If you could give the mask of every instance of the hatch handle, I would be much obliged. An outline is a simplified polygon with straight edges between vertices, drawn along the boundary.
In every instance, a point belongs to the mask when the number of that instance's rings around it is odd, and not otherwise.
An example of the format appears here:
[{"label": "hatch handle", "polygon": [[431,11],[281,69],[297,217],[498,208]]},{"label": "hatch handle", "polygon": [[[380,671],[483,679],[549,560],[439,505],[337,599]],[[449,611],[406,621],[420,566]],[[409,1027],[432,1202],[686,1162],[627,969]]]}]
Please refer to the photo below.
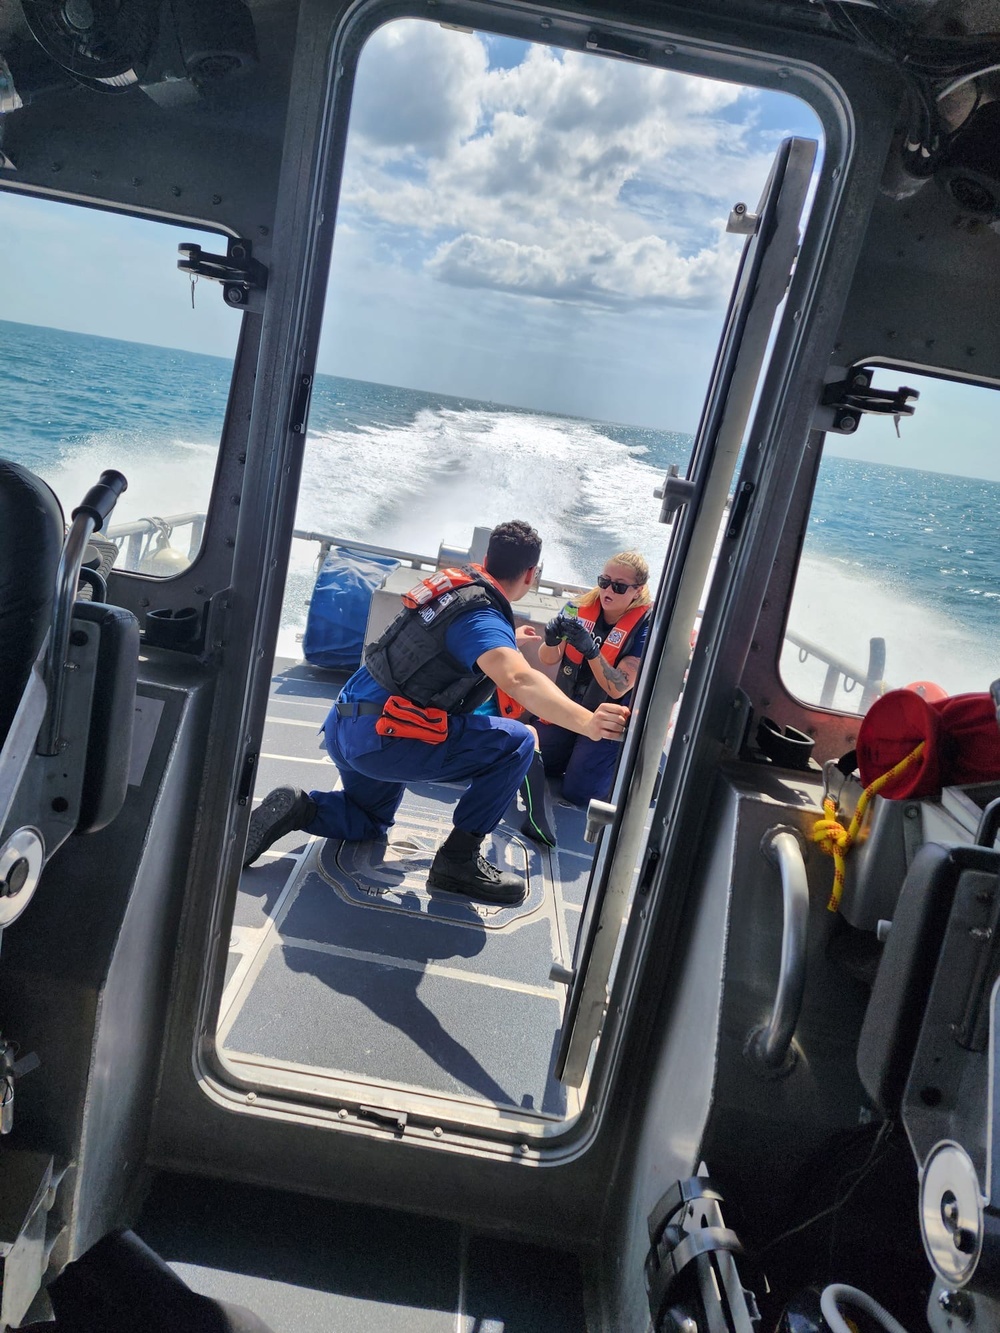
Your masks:
[{"label": "hatch handle", "polygon": [[615,805],[594,798],[590,801],[587,810],[584,840],[589,843],[596,843],[600,830],[613,822],[617,809]]},{"label": "hatch handle", "polygon": [[801,835],[792,827],[776,826],[765,833],[761,843],[762,854],[779,867],[783,897],[783,930],[778,983],[771,1015],[767,1023],[750,1032],[744,1052],[760,1073],[774,1075],[789,1072],[796,1061],[792,1043],[800,1015],[805,987],[809,898]]},{"label": "hatch handle", "polygon": [[663,484],[653,489],[654,498],[662,500],[659,522],[666,524],[671,523],[676,512],[694,498],[697,488],[696,483],[688,478],[681,478],[678,474],[677,464],[671,464],[668,468]]}]

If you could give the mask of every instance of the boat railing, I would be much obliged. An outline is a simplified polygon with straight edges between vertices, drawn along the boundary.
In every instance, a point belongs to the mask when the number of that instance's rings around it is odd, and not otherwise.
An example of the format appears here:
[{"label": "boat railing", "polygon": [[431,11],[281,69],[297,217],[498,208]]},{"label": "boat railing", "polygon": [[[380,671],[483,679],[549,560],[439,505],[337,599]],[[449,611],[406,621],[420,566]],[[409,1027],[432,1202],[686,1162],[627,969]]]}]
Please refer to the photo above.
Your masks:
[{"label": "boat railing", "polygon": [[[321,568],[331,549],[338,547],[392,558],[416,570],[433,570],[439,567],[440,561],[439,557],[395,549],[380,545],[374,545],[351,539],[344,539],[331,535],[295,529],[292,535],[296,539],[320,543],[316,564],[317,570]],[[575,595],[589,590],[583,586],[549,579],[543,573],[538,580],[537,591],[554,596]]]},{"label": "boat railing", "polygon": [[114,541],[119,546],[120,556],[116,567],[132,571],[139,571],[143,561],[149,553],[152,542],[162,540],[164,544],[171,542],[178,530],[188,529],[186,556],[189,562],[193,561],[201,545],[206,519],[205,513],[191,513],[174,514],[164,517],[152,516],[113,526],[104,534],[108,540]]},{"label": "boat railing", "polygon": [[[790,630],[786,630],[785,640],[796,649],[801,664],[812,658],[826,669],[819,702],[821,707],[833,708],[838,690],[849,696],[860,687],[857,712],[862,714],[885,689],[884,674],[886,652],[884,638],[870,638],[867,669],[862,672],[857,666],[838,657],[826,648]],[[166,516],[144,518],[113,526],[105,536],[117,544],[122,554],[119,568],[138,572],[154,541],[170,542],[178,530],[187,530],[187,560],[193,560],[201,544],[206,518],[205,513],[184,513]],[[391,558],[417,571],[437,569],[440,557],[403,550],[303,529],[294,529],[293,539],[318,544],[316,568],[320,568],[331,550],[338,547]],[[588,590],[584,586],[547,578],[543,574],[539,578],[538,591],[556,597],[572,596]]]},{"label": "boat railing", "polygon": [[862,715],[874,701],[886,688],[884,677],[886,650],[884,638],[874,637],[869,640],[869,657],[866,672],[860,672],[856,665],[848,663],[825,648],[786,628],[785,641],[797,648],[800,664],[813,658],[826,669],[819,702],[821,707],[832,708],[839,687],[848,697],[860,688],[857,712]]}]

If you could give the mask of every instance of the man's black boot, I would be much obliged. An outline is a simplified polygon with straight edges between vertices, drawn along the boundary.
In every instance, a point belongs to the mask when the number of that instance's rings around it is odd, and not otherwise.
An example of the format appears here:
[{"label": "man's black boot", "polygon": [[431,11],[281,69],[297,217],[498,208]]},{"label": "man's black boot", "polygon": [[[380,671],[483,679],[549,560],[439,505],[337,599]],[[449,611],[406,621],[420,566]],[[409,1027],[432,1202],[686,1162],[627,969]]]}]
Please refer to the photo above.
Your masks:
[{"label": "man's black boot", "polygon": [[531,764],[519,790],[525,806],[525,817],[520,826],[520,831],[532,840],[550,846],[555,846],[556,840],[553,818],[541,753],[535,750]]},{"label": "man's black boot", "polygon": [[503,873],[479,854],[483,836],[454,829],[436,853],[429,872],[427,884],[430,889],[461,894],[472,899],[489,903],[515,904],[523,900],[527,891],[526,882],[519,876]]},{"label": "man's black boot", "polygon": [[243,861],[244,868],[250,865],[277,840],[289,832],[304,828],[316,818],[317,810],[315,802],[300,789],[290,786],[281,786],[272,790],[263,800],[251,817]]}]

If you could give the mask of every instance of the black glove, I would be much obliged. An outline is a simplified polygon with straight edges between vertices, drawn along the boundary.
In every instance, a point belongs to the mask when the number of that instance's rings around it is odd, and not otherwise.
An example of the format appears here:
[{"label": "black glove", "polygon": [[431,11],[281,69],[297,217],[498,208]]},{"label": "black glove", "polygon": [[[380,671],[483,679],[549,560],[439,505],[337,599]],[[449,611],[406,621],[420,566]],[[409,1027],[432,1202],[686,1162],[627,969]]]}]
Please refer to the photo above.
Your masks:
[{"label": "black glove", "polygon": [[563,625],[563,633],[567,642],[589,660],[599,655],[600,649],[593,636],[579,620],[574,618],[565,618]]},{"label": "black glove", "polygon": [[547,646],[553,647],[558,645],[562,640],[564,636],[564,619],[561,613],[550,620],[545,627],[544,637],[544,641]]}]

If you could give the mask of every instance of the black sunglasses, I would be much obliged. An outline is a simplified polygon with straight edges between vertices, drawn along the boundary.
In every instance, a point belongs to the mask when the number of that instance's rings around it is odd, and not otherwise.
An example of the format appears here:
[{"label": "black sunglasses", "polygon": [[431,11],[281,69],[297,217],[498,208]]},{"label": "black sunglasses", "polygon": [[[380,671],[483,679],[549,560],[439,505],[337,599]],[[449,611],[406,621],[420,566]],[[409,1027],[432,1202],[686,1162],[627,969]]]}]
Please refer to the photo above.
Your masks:
[{"label": "black sunglasses", "polygon": [[643,585],[614,580],[604,575],[597,577],[597,584],[600,589],[605,590],[610,587],[616,595],[622,595],[630,589],[639,587]]}]

